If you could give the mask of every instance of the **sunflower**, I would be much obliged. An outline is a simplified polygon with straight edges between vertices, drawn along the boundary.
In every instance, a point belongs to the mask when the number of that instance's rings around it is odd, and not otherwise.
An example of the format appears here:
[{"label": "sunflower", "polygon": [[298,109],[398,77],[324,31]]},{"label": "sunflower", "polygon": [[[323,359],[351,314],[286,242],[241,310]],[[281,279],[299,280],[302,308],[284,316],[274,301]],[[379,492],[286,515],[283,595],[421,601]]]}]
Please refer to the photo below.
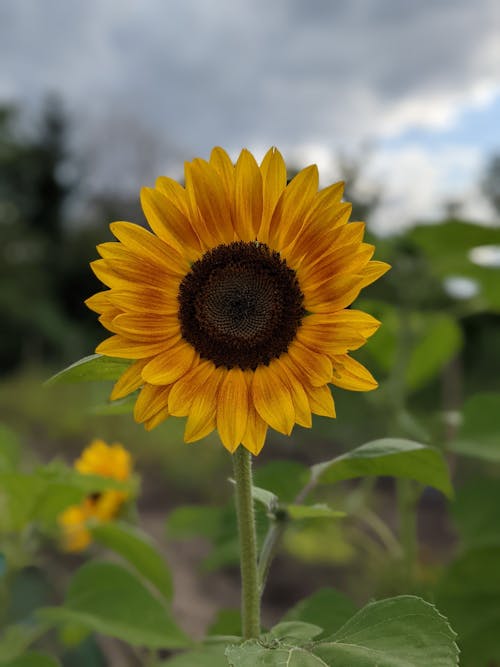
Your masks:
[{"label": "sunflower", "polygon": [[140,388],[134,411],[135,420],[151,430],[171,415],[187,417],[184,440],[193,443],[217,429],[223,445],[232,453],[241,444],[255,455],[261,451],[269,427],[289,436],[295,423],[310,428],[312,414],[336,417],[329,384],[355,391],[369,391],[378,385],[370,373],[349,355],[377,330],[380,323],[368,314],[348,308],[362,289],[388,271],[388,264],[371,260],[375,246],[363,242],[364,223],[350,222],[351,204],[342,202],[343,184],[338,182],[318,192],[318,170],[314,164],[302,170],[288,183],[285,163],[277,149],[270,149],[259,166],[250,152],[244,149],[234,165],[224,150],[215,147],[208,162],[198,158],[185,165],[185,187],[168,177],[159,177],[154,188],[142,188],[141,197],[143,210],[152,232],[128,222],[115,222],[109,227],[118,241],[98,245],[101,258],[91,264],[96,275],[109,289],[93,296],[86,302],[113,335],[97,346],[96,353],[133,361],[114,386],[111,399],[120,399]]},{"label": "sunflower", "polygon": [[[117,516],[128,496],[127,492],[112,489],[99,493],[93,493],[86,497],[81,504],[68,507],[58,518],[58,522],[62,530],[62,539],[64,550],[72,552],[83,551],[91,542],[91,534],[87,527],[87,523],[92,520],[99,522],[108,522]],[[94,439],[75,462],[74,466],[76,470],[82,474],[96,475],[121,481],[127,481],[132,475],[132,466],[130,454],[120,443],[107,444],[102,440]]]}]

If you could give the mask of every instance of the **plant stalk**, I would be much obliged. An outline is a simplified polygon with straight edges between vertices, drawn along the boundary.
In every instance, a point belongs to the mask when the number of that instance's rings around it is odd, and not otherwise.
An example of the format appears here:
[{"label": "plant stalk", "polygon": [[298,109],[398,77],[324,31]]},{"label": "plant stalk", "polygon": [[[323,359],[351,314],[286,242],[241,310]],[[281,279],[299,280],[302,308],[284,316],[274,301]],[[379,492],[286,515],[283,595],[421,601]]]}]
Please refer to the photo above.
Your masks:
[{"label": "plant stalk", "polygon": [[233,462],[235,485],[235,495],[239,535],[242,596],[242,631],[244,639],[257,638],[260,634],[260,590],[257,563],[257,545],[254,508],[252,494],[251,453],[241,445],[233,455]]}]

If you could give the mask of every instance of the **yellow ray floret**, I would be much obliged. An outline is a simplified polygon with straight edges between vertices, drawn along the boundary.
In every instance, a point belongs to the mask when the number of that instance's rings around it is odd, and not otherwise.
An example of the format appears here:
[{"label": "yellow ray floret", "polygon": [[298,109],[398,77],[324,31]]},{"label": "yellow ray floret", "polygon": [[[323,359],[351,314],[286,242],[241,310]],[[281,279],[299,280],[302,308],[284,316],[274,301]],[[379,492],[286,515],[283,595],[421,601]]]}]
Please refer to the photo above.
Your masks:
[{"label": "yellow ray floret", "polygon": [[[85,498],[81,504],[68,507],[58,518],[58,522],[62,531],[62,545],[65,550],[71,552],[83,551],[92,541],[91,534],[87,526],[89,521],[107,522],[116,517],[129,496],[125,491],[111,489],[102,492],[92,494]],[[132,462],[130,454],[120,443],[114,443],[110,445],[99,439],[94,439],[75,462],[74,466],[76,470],[82,474],[94,475],[121,481],[128,481],[132,474]]]},{"label": "yellow ray floret", "polygon": [[232,453],[241,444],[256,455],[261,450],[269,427],[289,436],[295,423],[310,428],[312,414],[335,417],[335,410],[329,384],[355,391],[369,391],[378,385],[369,372],[349,355],[362,346],[380,325],[371,315],[349,308],[362,289],[387,272],[389,264],[373,260],[374,246],[363,242],[364,223],[349,221],[351,205],[341,201],[343,188],[340,182],[318,191],[318,171],[315,164],[302,170],[289,183],[283,158],[275,148],[268,151],[260,166],[249,151],[243,150],[234,165],[225,151],[215,147],[208,162],[197,158],[185,166],[185,188],[170,178],[159,177],[154,188],[144,188],[141,194],[142,207],[152,232],[127,222],[115,222],[110,227],[117,241],[98,246],[100,257],[91,267],[107,288],[86,301],[112,335],[96,348],[98,353],[134,361],[112,389],[113,400],[140,389],[134,411],[135,419],[150,430],[171,415],[187,417],[185,438],[189,443],[201,439],[216,429],[224,446]]}]

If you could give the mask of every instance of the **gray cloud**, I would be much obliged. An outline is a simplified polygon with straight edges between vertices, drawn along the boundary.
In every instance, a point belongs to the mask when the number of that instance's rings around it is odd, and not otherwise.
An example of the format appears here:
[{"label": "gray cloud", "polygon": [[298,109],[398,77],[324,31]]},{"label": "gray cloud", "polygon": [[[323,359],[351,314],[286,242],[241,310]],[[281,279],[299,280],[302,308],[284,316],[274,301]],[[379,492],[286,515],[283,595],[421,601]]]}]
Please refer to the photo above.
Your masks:
[{"label": "gray cloud", "polygon": [[438,126],[491,92],[500,90],[500,3],[496,0],[352,0],[343,3],[332,0],[128,0],[43,0],[18,0],[0,5],[0,96],[37,102],[49,89],[62,93],[87,137],[93,133],[93,145],[100,143],[99,131],[114,124],[139,127],[138,135],[148,134],[158,146],[176,146],[189,157],[206,153],[217,142],[234,151],[243,145],[261,148],[274,143],[290,151],[301,145],[317,144],[332,149],[384,138],[417,126]]}]

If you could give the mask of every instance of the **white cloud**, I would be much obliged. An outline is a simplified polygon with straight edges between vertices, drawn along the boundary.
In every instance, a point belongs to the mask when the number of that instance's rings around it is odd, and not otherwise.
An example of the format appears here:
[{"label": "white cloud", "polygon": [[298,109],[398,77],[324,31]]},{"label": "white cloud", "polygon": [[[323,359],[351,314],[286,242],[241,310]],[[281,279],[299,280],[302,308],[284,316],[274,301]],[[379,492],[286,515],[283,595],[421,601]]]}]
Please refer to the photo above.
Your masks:
[{"label": "white cloud", "polygon": [[447,203],[456,202],[460,205],[460,213],[478,222],[490,222],[493,218],[493,213],[479,191],[477,180],[483,159],[479,149],[460,146],[449,146],[439,149],[432,149],[413,144],[390,149],[382,149],[376,152],[363,175],[365,185],[380,184],[382,195],[381,205],[374,214],[373,228],[382,233],[394,230],[403,229],[416,222],[442,218]]}]

